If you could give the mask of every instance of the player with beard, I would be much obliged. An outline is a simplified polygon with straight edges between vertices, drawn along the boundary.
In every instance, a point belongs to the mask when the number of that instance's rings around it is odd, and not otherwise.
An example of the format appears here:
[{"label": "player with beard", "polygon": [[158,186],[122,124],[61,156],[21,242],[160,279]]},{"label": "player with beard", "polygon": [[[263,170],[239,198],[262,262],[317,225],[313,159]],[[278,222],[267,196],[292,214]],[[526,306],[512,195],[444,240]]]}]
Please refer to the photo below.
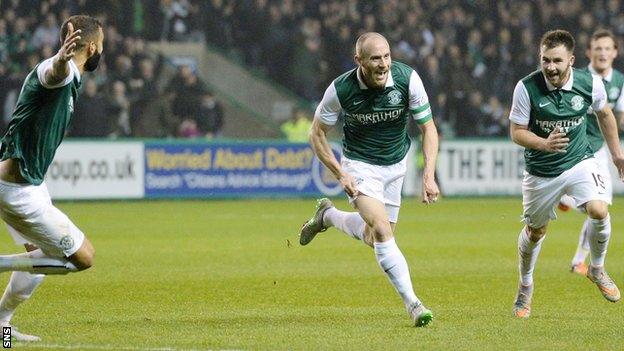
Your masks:
[{"label": "player with beard", "polygon": [[[333,226],[353,238],[362,241],[373,248],[378,263],[400,296],[415,326],[426,326],[432,319],[432,314],[415,295],[407,263],[394,238],[394,234],[400,207],[402,185],[406,170],[406,156],[411,143],[406,130],[409,118],[413,118],[423,132],[423,151],[425,158],[423,182],[423,202],[428,204],[436,201],[439,193],[438,187],[434,179],[435,163],[438,150],[438,137],[427,96],[420,78],[412,68],[400,62],[392,61],[389,44],[381,34],[370,32],[362,35],[357,40],[355,58],[357,67],[336,78],[327,89],[321,102],[317,108],[310,133],[310,143],[317,156],[341,184],[356,212],[348,212],[337,210],[329,199],[319,199],[315,215],[303,225],[300,234],[300,245],[306,245],[319,233]],[[340,114],[344,117],[343,156],[340,163],[335,158],[326,135],[329,129],[336,124]]]},{"label": "player with beard", "polygon": [[[53,205],[44,182],[44,177],[65,134],[77,99],[83,72],[96,70],[103,48],[103,32],[101,23],[93,17],[78,15],[65,20],[61,28],[61,46],[56,55],[41,62],[26,77],[6,133],[2,139],[0,150],[0,217],[7,223],[10,233],[18,244],[23,244],[28,252],[21,254],[0,256],[0,271],[14,271],[0,302],[0,327],[10,326],[10,321],[18,305],[28,299],[46,274],[65,274],[86,269],[92,266],[94,249],[91,243],[69,218]],[[12,329],[12,336],[19,341],[38,341],[39,337],[22,333]]]},{"label": "player with beard", "polygon": [[527,319],[531,312],[531,302],[534,289],[533,270],[545,236],[548,222],[556,218],[555,207],[563,194],[569,195],[588,215],[593,229],[589,238],[591,261],[587,276],[595,284],[608,301],[615,302],[620,299],[620,291],[604,269],[604,263],[611,230],[607,196],[600,182],[604,176],[595,158],[587,136],[585,119],[590,107],[594,113],[621,178],[624,173],[624,154],[620,148],[615,117],[607,102],[607,95],[601,79],[584,70],[573,69],[575,40],[569,32],[562,30],[555,30],[546,33],[541,39],[540,48],[541,69],[529,75],[518,82],[514,91],[512,108],[509,116],[511,136],[514,142],[524,147],[526,168],[522,185],[525,228],[521,230],[518,240],[520,283],[513,308],[514,316]]}]

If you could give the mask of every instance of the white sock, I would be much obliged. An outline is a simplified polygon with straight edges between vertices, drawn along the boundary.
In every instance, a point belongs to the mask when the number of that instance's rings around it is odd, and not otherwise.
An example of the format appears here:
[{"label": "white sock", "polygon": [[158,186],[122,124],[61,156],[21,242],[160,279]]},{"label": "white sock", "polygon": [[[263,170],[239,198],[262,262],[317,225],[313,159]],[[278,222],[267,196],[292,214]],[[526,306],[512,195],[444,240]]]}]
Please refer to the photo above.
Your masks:
[{"label": "white sock", "polygon": [[394,238],[384,242],[374,242],[374,249],[377,260],[380,266],[387,276],[391,283],[402,298],[404,303],[407,307],[414,303],[421,304],[414,292],[412,285],[408,266],[404,256],[396,244]]},{"label": "white sock", "polygon": [[530,241],[526,228],[523,228],[518,238],[519,266],[521,285],[528,286],[533,284],[533,272],[541,247],[544,237],[537,242]]},{"label": "white sock", "polygon": [[333,207],[326,210],[323,217],[324,224],[327,226],[333,226],[354,239],[363,240],[366,224],[358,212],[347,212],[339,210]]},{"label": "white sock", "polygon": [[36,288],[43,282],[44,274],[33,274],[26,272],[21,272],[17,271],[12,273],[10,280],[0,301],[0,322],[7,323],[11,320],[16,308],[30,297]]},{"label": "white sock", "polygon": [[587,217],[584,223],[579,236],[579,240],[576,252],[574,257],[572,261],[572,266],[580,263],[584,263],[586,258],[590,252],[589,245],[589,241],[588,239],[591,234],[589,234],[593,231],[593,227],[591,224],[589,217]]},{"label": "white sock", "polygon": [[24,271],[37,274],[66,274],[70,272],[78,271],[77,267],[67,259],[48,256],[39,249],[33,251],[14,255],[4,255],[0,256],[0,271]]},{"label": "white sock", "polygon": [[591,254],[590,260],[592,266],[603,266],[605,260],[608,244],[610,237],[611,231],[610,216],[608,215],[603,219],[590,219],[592,229],[588,238]]}]

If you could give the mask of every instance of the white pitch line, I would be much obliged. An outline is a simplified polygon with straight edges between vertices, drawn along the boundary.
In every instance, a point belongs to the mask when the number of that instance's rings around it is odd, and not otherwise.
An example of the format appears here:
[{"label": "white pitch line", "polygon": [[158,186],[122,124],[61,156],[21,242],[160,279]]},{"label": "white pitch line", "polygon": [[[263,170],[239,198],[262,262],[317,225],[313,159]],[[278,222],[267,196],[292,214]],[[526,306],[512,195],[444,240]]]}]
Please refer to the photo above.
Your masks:
[{"label": "white pitch line", "polygon": [[51,349],[74,350],[108,350],[131,351],[205,351],[211,349],[185,349],[166,347],[151,348],[147,347],[127,347],[112,345],[100,345],[84,344],[70,345],[50,344],[28,343],[16,343],[16,344],[23,347],[28,346],[32,346],[36,348]]}]

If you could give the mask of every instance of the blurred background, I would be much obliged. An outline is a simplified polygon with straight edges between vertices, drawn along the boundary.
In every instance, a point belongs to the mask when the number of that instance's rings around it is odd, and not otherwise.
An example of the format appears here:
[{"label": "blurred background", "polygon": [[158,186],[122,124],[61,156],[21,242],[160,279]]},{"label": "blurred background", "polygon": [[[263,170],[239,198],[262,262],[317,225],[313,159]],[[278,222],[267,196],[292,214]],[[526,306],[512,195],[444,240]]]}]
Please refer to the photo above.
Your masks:
[{"label": "blurred background", "polygon": [[[98,17],[105,26],[104,60],[95,74],[86,74],[68,137],[113,140],[132,138],[189,139],[196,141],[244,140],[286,140],[305,143],[315,107],[326,88],[336,76],[354,67],[353,50],[356,37],[365,31],[379,31],[390,40],[393,58],[413,66],[422,78],[430,99],[435,120],[445,141],[489,137],[504,141],[508,134],[508,115],[513,89],[518,80],[538,67],[538,41],[546,30],[561,28],[571,31],[577,40],[576,67],[587,66],[585,51],[591,33],[598,28],[609,28],[620,38],[624,31],[623,1],[543,0],[526,1],[450,0],[372,1],[294,0],[0,0],[0,129],[5,130],[25,75],[40,61],[55,54],[58,48],[60,24],[72,14],[88,14]],[[341,128],[335,128],[332,138],[340,140]],[[416,139],[418,128],[413,127],[410,131]],[[616,59],[615,68],[621,68],[621,62]]]}]

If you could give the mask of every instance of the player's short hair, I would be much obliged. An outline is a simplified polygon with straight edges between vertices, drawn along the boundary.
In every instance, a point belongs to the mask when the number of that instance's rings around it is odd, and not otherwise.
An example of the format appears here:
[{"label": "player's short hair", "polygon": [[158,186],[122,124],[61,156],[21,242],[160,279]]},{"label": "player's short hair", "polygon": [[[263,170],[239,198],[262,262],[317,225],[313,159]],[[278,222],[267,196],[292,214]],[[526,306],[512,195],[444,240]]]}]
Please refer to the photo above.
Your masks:
[{"label": "player's short hair", "polygon": [[561,45],[564,45],[566,49],[570,52],[574,52],[575,44],[575,39],[569,31],[558,29],[557,30],[547,31],[542,37],[540,43],[540,47],[544,47],[547,49],[551,49]]},{"label": "player's short hair", "polygon": [[80,29],[81,31],[81,38],[76,46],[78,49],[84,46],[88,43],[96,40],[99,30],[102,26],[101,22],[97,19],[93,17],[86,15],[75,15],[70,17],[62,24],[60,38],[62,44],[67,36],[68,28],[68,23],[72,23],[74,31]]},{"label": "player's short hair", "polygon": [[614,48],[616,49],[618,48],[618,44],[617,39],[614,34],[610,30],[604,29],[597,29],[592,35],[590,39],[587,44],[587,49],[591,49],[592,42],[602,38],[608,37],[612,39],[614,44]]},{"label": "player's short hair", "polygon": [[371,39],[369,38],[376,37],[381,38],[387,41],[387,40],[382,34],[375,32],[366,32],[358,37],[357,42],[356,40],[355,53],[356,55],[361,56],[362,54],[363,46],[366,40]]}]

